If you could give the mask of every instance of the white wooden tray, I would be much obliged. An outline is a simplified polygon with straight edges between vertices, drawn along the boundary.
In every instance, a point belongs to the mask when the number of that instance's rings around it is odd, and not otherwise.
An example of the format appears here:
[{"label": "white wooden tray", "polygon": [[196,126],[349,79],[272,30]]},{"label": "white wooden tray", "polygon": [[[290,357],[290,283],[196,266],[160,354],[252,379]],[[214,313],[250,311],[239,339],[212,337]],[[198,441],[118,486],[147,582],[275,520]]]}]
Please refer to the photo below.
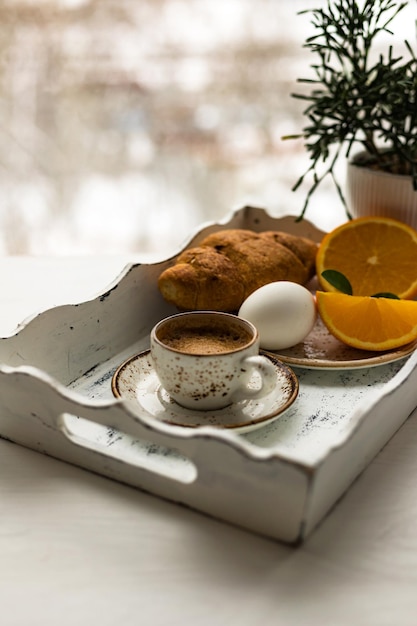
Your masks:
[{"label": "white wooden tray", "polygon": [[[157,264],[130,264],[105,292],[88,302],[53,308],[34,317],[14,334],[0,340],[0,436],[38,451],[179,503],[266,536],[290,543],[299,543],[310,533],[353,481],[408,417],[417,404],[416,354],[392,363],[352,370],[295,369],[300,385],[299,398],[280,419],[255,431],[242,434],[207,427],[192,429],[157,422],[143,412],[137,404],[116,399],[112,396],[111,381],[114,370],[128,357],[147,348],[150,328],[161,318],[176,311],[163,301],[157,289],[157,276],[173,261],[172,257]],[[248,228],[259,231],[273,229],[302,234],[320,241],[323,234],[307,221],[295,222],[293,217],[273,218],[265,210],[246,207],[227,216],[224,221],[203,226],[187,243],[187,247],[196,243],[209,232],[223,228]]]}]

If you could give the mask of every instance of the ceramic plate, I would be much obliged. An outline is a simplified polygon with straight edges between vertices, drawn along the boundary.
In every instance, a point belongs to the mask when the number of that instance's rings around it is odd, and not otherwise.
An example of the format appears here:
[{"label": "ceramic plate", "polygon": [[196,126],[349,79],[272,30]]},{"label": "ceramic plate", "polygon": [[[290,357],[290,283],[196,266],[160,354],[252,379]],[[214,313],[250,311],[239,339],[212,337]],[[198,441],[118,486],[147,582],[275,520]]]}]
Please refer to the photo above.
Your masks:
[{"label": "ceramic plate", "polygon": [[[280,417],[293,403],[297,397],[299,389],[298,379],[290,367],[284,364],[274,355],[266,355],[274,365],[276,370],[276,387],[271,393],[262,398],[245,400],[215,411],[195,411],[184,408],[174,402],[160,384],[152,365],[149,351],[145,351],[128,359],[116,370],[112,380],[112,391],[115,396],[127,400],[137,402],[147,415],[161,421],[175,425],[194,428],[208,425],[223,429],[228,429],[242,433],[255,429]],[[256,372],[252,384],[256,386]]]},{"label": "ceramic plate", "polygon": [[381,352],[374,352],[356,349],[344,344],[330,334],[319,317],[314,328],[304,341],[289,349],[273,352],[271,353],[282,361],[290,365],[308,368],[335,369],[348,369],[372,367],[396,361],[408,355],[417,348],[417,341],[397,349]]}]

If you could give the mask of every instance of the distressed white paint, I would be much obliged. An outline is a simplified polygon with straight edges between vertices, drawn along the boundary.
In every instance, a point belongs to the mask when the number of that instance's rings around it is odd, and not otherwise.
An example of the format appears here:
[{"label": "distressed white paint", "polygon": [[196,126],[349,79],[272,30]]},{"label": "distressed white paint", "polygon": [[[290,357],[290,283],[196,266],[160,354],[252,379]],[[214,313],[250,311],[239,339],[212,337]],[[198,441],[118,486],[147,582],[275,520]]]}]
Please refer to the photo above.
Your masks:
[{"label": "distressed white paint", "polygon": [[[349,372],[300,371],[300,396],[290,411],[272,425],[246,435],[237,435],[206,428],[196,431],[156,423],[138,410],[137,406],[116,400],[111,396],[110,384],[112,373],[125,358],[148,346],[150,329],[156,320],[173,311],[160,298],[155,279],[170,260],[155,264],[132,264],[99,296],[83,303],[56,307],[37,315],[16,333],[0,340],[0,435],[28,447],[196,509],[261,534],[292,543],[304,539],[404,421],[417,404],[416,354],[403,362]],[[219,227],[245,227],[263,230],[273,228],[305,233],[319,239],[320,233],[309,223],[296,224],[293,219],[275,220],[263,211],[247,208],[226,219]],[[220,225],[209,225],[189,240],[194,242]]]}]

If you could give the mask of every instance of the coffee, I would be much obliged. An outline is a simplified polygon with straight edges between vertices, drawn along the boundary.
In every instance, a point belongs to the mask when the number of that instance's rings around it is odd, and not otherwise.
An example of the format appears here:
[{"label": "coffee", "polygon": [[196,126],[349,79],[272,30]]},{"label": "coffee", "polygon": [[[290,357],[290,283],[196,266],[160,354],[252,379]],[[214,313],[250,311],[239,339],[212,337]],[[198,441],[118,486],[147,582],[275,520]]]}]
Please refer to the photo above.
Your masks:
[{"label": "coffee", "polygon": [[[162,320],[153,327],[150,337],[150,344],[152,363],[162,388],[169,394],[171,400],[184,407],[195,410],[218,410],[238,401],[262,397],[271,391],[276,385],[276,370],[271,361],[263,355],[259,355],[259,336],[255,327],[248,321],[231,314],[213,311],[197,311],[173,315]],[[256,370],[260,386],[253,387],[250,383],[252,375]]]},{"label": "coffee", "polygon": [[203,326],[192,328],[178,326],[175,330],[171,329],[165,333],[161,332],[158,337],[164,344],[173,349],[190,354],[216,354],[228,352],[245,347],[251,340],[251,335],[244,328],[220,328]]}]

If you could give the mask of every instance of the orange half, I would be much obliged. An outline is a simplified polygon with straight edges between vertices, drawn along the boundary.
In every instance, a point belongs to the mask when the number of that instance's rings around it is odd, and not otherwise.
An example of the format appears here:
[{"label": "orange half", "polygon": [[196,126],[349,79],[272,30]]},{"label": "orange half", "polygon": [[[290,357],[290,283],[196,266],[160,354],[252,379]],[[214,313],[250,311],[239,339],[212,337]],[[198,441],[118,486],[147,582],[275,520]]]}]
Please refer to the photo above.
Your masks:
[{"label": "orange half", "polygon": [[365,296],[352,296],[340,293],[324,292],[318,291],[316,295],[318,310],[321,317],[329,332],[342,342],[356,348],[375,351],[383,351],[403,346],[417,339],[417,301],[376,298]]},{"label": "orange half", "polygon": [[369,296],[383,292],[390,292],[403,299],[413,298],[417,293],[417,231],[402,222],[390,218],[380,217],[365,217],[352,220],[343,224],[325,235],[319,247],[316,262],[317,275],[321,288],[326,291],[336,291],[321,275],[323,271],[328,269],[340,271],[350,281],[354,295]]}]

